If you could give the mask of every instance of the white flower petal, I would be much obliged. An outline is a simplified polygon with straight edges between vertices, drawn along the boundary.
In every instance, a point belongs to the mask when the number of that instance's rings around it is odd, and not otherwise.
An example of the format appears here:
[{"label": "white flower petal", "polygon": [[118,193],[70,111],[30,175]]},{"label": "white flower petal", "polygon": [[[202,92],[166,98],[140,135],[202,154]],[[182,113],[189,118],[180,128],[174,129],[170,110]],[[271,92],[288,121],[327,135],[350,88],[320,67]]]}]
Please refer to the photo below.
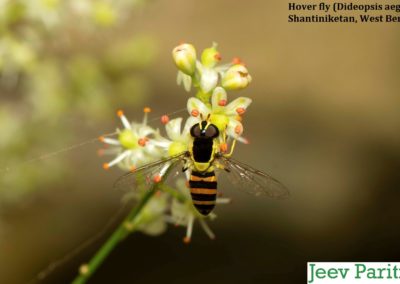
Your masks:
[{"label": "white flower petal", "polygon": [[234,119],[230,119],[228,125],[226,132],[227,130],[227,135],[233,138],[237,139],[243,132],[243,128],[242,123]]},{"label": "white flower petal", "polygon": [[182,118],[176,118],[171,120],[166,124],[166,128],[167,136],[173,141],[177,140],[179,139],[181,134],[181,130]]},{"label": "white flower petal", "polygon": [[152,128],[148,126],[140,125],[139,129],[138,127],[137,135],[139,138],[143,138],[151,134],[154,134],[156,131]]},{"label": "white flower petal", "polygon": [[182,75],[184,88],[187,92],[190,92],[191,89],[192,79],[189,75],[184,74]]},{"label": "white flower petal", "polygon": [[214,89],[211,99],[211,102],[213,111],[215,110],[213,109],[218,109],[225,106],[227,101],[227,95],[225,89],[222,88],[222,87],[218,87]]},{"label": "white flower petal", "polygon": [[206,93],[207,93],[215,88],[217,84],[218,80],[218,73],[214,70],[210,68],[204,68],[202,69],[200,85],[202,90]]},{"label": "white flower petal", "polygon": [[238,115],[238,109],[241,109],[246,110],[249,105],[250,105],[252,101],[250,98],[244,97],[239,97],[227,105],[225,109],[225,114],[229,116]]},{"label": "white flower petal", "polygon": [[194,97],[190,98],[189,99],[187,103],[187,108],[190,115],[195,117],[199,117],[200,114],[204,115],[202,116],[206,118],[211,111],[203,102],[196,98],[192,98]]},{"label": "white flower petal", "polygon": [[151,222],[145,224],[139,228],[142,232],[148,235],[153,236],[157,236],[161,234],[166,230],[167,226],[165,222],[164,217],[161,215]]},{"label": "white flower petal", "polygon": [[152,139],[147,143],[150,143],[155,146],[158,147],[165,149],[167,149],[172,142],[172,141],[169,140],[163,137],[159,137],[156,139]]},{"label": "white flower petal", "polygon": [[180,71],[178,71],[177,74],[177,85],[181,85],[183,78],[182,74],[183,75],[184,74]]}]

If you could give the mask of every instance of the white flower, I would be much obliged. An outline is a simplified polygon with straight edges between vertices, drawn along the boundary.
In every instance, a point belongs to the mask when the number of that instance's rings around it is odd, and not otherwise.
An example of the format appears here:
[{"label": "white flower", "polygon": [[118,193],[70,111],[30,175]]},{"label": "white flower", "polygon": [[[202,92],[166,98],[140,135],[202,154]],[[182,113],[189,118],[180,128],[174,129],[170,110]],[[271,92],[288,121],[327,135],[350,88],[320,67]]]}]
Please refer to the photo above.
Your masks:
[{"label": "white flower", "polygon": [[176,118],[171,120],[167,119],[167,116],[162,116],[162,121],[164,118],[166,132],[168,139],[160,137],[153,143],[158,146],[163,148],[169,156],[173,156],[188,150],[191,139],[190,133],[190,129],[194,124],[199,122],[199,118],[195,117],[189,117],[186,121],[184,126],[182,130],[182,118]]},{"label": "white flower", "polygon": [[[169,204],[168,198],[169,194],[158,191],[148,202],[140,212],[138,216],[131,222],[127,222],[124,224],[127,231],[138,230],[146,234],[154,236],[161,234],[166,230],[167,226],[164,216],[168,208]],[[141,196],[135,194],[134,198],[140,200]]]},{"label": "white flower", "polygon": [[[175,225],[180,225],[186,227],[186,234],[183,240],[186,243],[190,243],[193,231],[193,227],[195,220],[198,220],[205,233],[211,238],[209,239],[215,239],[215,235],[210,228],[205,220],[210,219],[212,220],[216,218],[216,214],[212,213],[206,217],[199,214],[193,205],[190,195],[189,189],[187,186],[185,179],[181,178],[176,181],[176,188],[181,195],[184,196],[184,200],[176,198],[172,199],[171,211],[171,215],[167,215],[165,219],[169,222]],[[230,198],[217,198],[216,203],[219,204],[225,204],[230,203]]]},{"label": "white flower", "polygon": [[172,54],[175,63],[178,69],[185,74],[190,76],[194,74],[196,66],[196,51],[193,45],[185,43],[183,43],[173,49]]},{"label": "white flower", "polygon": [[174,48],[172,53],[175,63],[178,68],[177,83],[179,85],[183,84],[185,90],[189,92],[191,88],[192,84],[203,94],[210,94],[218,85],[219,77],[221,77],[221,85],[226,89],[242,89],[248,86],[251,81],[251,77],[248,71],[239,58],[234,58],[231,63],[221,65],[217,65],[221,59],[221,55],[217,49],[217,44],[213,43],[211,47],[204,49],[199,60],[196,59],[196,52],[192,44],[182,44]]},{"label": "white flower", "polygon": [[108,169],[117,164],[124,170],[131,170],[158,159],[162,157],[163,150],[156,146],[155,138],[157,135],[157,131],[147,125],[147,115],[150,109],[145,107],[144,112],[145,112],[144,119],[142,123],[129,122],[121,110],[117,112],[117,113],[121,120],[124,127],[122,130],[117,129],[118,139],[101,136],[99,140],[111,146],[109,149],[103,150],[103,153],[117,155],[115,159],[108,163],[103,164],[103,169]]},{"label": "white flower", "polygon": [[247,69],[244,65],[240,64],[236,64],[232,66],[227,70],[227,71],[223,73],[221,83],[222,87],[229,90],[233,90],[242,89],[248,86],[252,79]]},{"label": "white flower", "polygon": [[177,80],[177,84],[180,85],[183,83],[184,88],[188,93],[191,90],[192,78],[191,76],[187,75],[180,71],[178,71]]},{"label": "white flower", "polygon": [[199,117],[200,113],[204,119],[210,115],[210,121],[218,127],[221,132],[225,131],[228,136],[247,144],[247,140],[241,136],[243,131],[243,127],[241,122],[241,117],[245,112],[248,106],[251,104],[252,100],[246,97],[239,97],[227,105],[227,95],[225,91],[222,87],[216,87],[211,98],[211,106],[209,107],[197,98],[190,98],[187,103],[188,112],[194,117]]}]

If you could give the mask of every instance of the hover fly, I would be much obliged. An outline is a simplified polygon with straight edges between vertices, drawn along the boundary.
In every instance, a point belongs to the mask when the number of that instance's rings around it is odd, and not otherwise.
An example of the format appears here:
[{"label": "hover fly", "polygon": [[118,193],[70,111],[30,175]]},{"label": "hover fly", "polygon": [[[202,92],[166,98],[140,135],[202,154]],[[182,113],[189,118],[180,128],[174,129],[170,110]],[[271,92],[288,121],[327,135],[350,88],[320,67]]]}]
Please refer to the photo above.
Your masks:
[{"label": "hover fly", "polygon": [[183,172],[190,171],[189,186],[194,207],[203,215],[206,216],[214,209],[217,196],[217,178],[214,170],[222,170],[227,173],[229,178],[233,184],[237,185],[244,190],[255,195],[266,195],[273,198],[282,198],[287,197],[289,193],[285,186],[269,175],[263,172],[236,160],[231,157],[235,144],[236,140],[233,141],[230,153],[226,153],[220,152],[220,144],[217,139],[220,134],[219,129],[207,119],[193,125],[190,130],[190,134],[193,139],[188,151],[148,164],[138,168],[133,172],[129,172],[118,179],[115,184],[117,188],[127,184],[136,186],[138,174],[150,178],[156,182],[160,180],[158,177],[162,176],[169,167],[181,164]]}]

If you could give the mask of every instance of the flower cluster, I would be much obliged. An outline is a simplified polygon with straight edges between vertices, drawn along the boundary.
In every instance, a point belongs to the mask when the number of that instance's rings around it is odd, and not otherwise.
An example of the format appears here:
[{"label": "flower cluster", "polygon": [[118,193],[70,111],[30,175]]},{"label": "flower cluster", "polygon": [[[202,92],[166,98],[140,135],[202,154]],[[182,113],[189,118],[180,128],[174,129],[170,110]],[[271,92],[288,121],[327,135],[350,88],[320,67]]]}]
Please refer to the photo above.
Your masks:
[{"label": "flower cluster", "polygon": [[[210,47],[205,49],[198,60],[195,48],[190,44],[185,43],[173,48],[172,55],[178,70],[177,80],[188,92],[192,86],[197,90],[195,97],[190,97],[187,102],[188,116],[185,121],[182,117],[171,119],[166,115],[161,116],[161,121],[165,126],[164,136],[159,129],[148,126],[148,116],[150,108],[144,108],[144,120],[140,123],[130,123],[122,111],[117,112],[124,129],[117,129],[116,138],[101,136],[100,140],[108,147],[101,150],[101,154],[110,154],[115,157],[109,162],[102,165],[106,170],[115,165],[125,170],[133,171],[152,162],[168,158],[190,150],[193,139],[189,133],[192,126],[205,120],[215,125],[219,130],[220,135],[214,140],[220,153],[232,152],[236,141],[248,143],[247,139],[242,136],[243,130],[242,118],[251,102],[251,98],[239,97],[228,103],[227,91],[243,89],[252,81],[247,69],[239,59],[235,58],[231,63],[218,65],[221,56],[215,43]],[[193,225],[196,219],[206,233],[212,239],[216,238],[204,219],[213,219],[216,215],[212,213],[206,217],[197,212],[190,197],[190,191],[186,179],[179,178],[173,188],[163,182],[159,185],[157,193],[143,208],[135,220],[125,224],[126,230],[138,230],[154,235],[164,232],[167,223],[185,226],[186,230],[184,241],[189,243],[192,233]],[[143,194],[138,192],[145,192],[151,182],[159,182],[168,170],[164,169],[159,175],[157,179],[150,179],[146,175],[147,185],[140,186],[132,196],[139,201],[143,198]],[[227,203],[231,200],[226,198],[217,198],[217,203]],[[188,180],[190,175],[190,170],[185,172]],[[166,169],[170,166],[167,162]]]}]

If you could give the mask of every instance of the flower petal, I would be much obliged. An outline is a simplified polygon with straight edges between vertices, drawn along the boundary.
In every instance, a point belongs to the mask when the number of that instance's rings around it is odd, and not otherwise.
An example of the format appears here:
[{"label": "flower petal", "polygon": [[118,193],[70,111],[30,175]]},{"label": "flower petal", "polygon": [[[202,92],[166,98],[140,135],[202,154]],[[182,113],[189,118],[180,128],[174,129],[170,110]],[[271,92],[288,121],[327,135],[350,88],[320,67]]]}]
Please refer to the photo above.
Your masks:
[{"label": "flower petal", "polygon": [[222,87],[218,87],[214,89],[211,99],[212,107],[213,111],[225,106],[227,101],[227,95],[225,89],[222,88]]},{"label": "flower petal", "polygon": [[192,98],[194,97],[190,98],[189,99],[187,103],[187,108],[190,115],[195,117],[199,117],[200,114],[204,115],[202,116],[206,118],[211,111],[203,102],[196,98]]},{"label": "flower petal", "polygon": [[177,85],[181,85],[183,79],[183,75],[182,77],[183,73],[180,71],[178,71],[177,74],[177,80],[176,78]]},{"label": "flower petal", "polygon": [[237,139],[243,132],[243,128],[242,123],[234,119],[230,119],[228,125],[226,132],[227,130],[227,135],[235,139]]},{"label": "flower petal", "polygon": [[148,126],[140,125],[139,126],[137,130],[137,135],[140,139],[141,138],[145,137],[151,134],[154,134],[156,131],[152,128]]},{"label": "flower petal", "polygon": [[227,105],[225,109],[225,114],[229,116],[235,116],[239,114],[241,114],[240,111],[241,109],[244,110],[250,105],[252,101],[250,98],[244,97],[239,97]]},{"label": "flower petal", "polygon": [[189,75],[183,74],[183,81],[184,89],[188,92],[190,92],[191,89],[192,79]]},{"label": "flower petal", "polygon": [[181,130],[182,118],[177,118],[170,120],[166,125],[166,131],[168,136],[171,140],[175,141],[179,139],[181,135]]},{"label": "flower petal", "polygon": [[214,70],[210,68],[204,68],[202,69],[200,85],[202,90],[206,93],[207,93],[216,87],[218,80],[218,73]]},{"label": "flower petal", "polygon": [[164,220],[163,216],[159,216],[150,222],[143,225],[139,227],[139,230],[148,235],[153,236],[157,236],[163,233],[167,228],[167,226]]},{"label": "flower petal", "polygon": [[191,76],[187,75],[180,71],[178,71],[177,78],[177,84],[180,85],[183,83],[184,89],[188,92],[189,92],[191,88],[192,80]]}]

